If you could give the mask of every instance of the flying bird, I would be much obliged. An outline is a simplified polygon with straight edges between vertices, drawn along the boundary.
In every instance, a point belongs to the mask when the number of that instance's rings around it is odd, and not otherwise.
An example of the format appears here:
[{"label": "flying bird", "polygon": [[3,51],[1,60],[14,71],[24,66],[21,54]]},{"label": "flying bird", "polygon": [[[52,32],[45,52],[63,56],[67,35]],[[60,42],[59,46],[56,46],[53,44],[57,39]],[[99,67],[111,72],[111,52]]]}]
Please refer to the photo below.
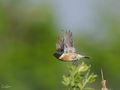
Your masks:
[{"label": "flying bird", "polygon": [[59,37],[58,35],[56,46],[56,51],[53,55],[58,59],[62,61],[66,61],[66,62],[70,61],[74,61],[78,60],[82,58],[89,58],[89,57],[79,54],[77,54],[73,44],[72,32],[70,31],[66,31],[64,35],[64,37]]}]

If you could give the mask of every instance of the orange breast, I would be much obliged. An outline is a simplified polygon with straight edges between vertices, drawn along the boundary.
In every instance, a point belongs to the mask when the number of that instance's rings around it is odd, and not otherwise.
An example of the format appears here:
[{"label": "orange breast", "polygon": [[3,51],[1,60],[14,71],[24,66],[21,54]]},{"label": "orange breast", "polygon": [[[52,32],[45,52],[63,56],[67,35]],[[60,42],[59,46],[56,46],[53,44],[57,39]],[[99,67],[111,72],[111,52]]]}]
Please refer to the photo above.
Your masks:
[{"label": "orange breast", "polygon": [[74,58],[72,57],[75,57],[76,53],[67,53],[69,54],[65,54],[64,57],[61,58],[61,60],[66,61],[70,61]]},{"label": "orange breast", "polygon": [[60,59],[64,61],[69,61],[70,57],[69,53],[68,55],[67,53],[66,56],[65,54],[63,58]]}]

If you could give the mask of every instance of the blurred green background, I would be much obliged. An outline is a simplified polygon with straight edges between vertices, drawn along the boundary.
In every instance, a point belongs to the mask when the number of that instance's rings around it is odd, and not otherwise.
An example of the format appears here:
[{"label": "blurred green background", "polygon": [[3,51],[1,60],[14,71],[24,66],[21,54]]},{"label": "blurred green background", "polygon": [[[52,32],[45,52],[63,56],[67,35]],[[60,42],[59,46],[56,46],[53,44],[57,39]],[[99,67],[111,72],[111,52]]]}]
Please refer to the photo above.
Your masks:
[{"label": "blurred green background", "polygon": [[[61,83],[62,79],[62,75],[66,72],[66,67],[67,63],[62,62],[53,57],[52,54],[54,53],[55,49],[56,36],[60,33],[63,33],[62,29],[68,29],[63,27],[61,28],[58,23],[56,19],[55,11],[53,5],[47,3],[38,2],[38,0],[25,0],[27,1],[21,0],[0,0],[0,90],[65,90],[64,86]],[[97,8],[95,14],[99,15],[94,20],[100,23],[94,28],[90,30],[87,28],[79,28],[76,30],[70,30],[73,32],[74,36],[75,45],[77,49],[77,51],[82,53],[91,57],[91,60],[85,62],[92,65],[92,71],[97,74],[98,74],[98,78],[93,86],[100,89],[101,79],[100,71],[102,67],[104,72],[104,76],[107,81],[107,86],[113,90],[119,90],[120,72],[120,34],[120,12],[118,6],[120,6],[120,2],[116,0],[108,3],[112,3],[109,5],[101,3],[101,8],[94,4],[94,8]],[[115,12],[110,8],[112,4],[118,8]],[[103,4],[107,7],[103,9]],[[93,3],[97,1],[92,0]],[[89,22],[85,24],[90,24]],[[51,1],[54,2],[54,0]],[[32,3],[29,2],[32,1]],[[36,4],[33,3],[36,2]],[[84,13],[84,8],[83,11]],[[83,22],[85,21],[80,21]]]}]

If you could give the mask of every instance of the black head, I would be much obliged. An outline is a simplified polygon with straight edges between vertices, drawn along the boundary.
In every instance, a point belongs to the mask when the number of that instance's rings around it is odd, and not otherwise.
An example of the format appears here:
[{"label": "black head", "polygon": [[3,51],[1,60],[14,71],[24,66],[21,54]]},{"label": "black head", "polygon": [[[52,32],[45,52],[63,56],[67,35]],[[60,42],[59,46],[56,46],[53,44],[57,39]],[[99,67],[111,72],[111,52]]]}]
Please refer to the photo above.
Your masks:
[{"label": "black head", "polygon": [[52,55],[55,56],[58,60],[59,58],[64,52],[63,50],[58,50]]}]

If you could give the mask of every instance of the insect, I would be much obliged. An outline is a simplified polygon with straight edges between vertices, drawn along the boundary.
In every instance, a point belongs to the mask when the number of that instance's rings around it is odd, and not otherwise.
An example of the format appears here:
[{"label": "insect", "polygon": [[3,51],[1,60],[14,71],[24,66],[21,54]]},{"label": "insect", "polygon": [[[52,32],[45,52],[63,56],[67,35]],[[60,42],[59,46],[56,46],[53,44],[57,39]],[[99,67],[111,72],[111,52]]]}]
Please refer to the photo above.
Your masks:
[{"label": "insect", "polygon": [[58,37],[57,40],[56,47],[56,51],[53,55],[58,59],[62,61],[66,61],[66,62],[70,61],[74,61],[78,60],[82,58],[89,58],[89,57],[76,53],[76,51],[73,44],[72,32],[70,31],[66,31],[64,35],[64,37]]}]

